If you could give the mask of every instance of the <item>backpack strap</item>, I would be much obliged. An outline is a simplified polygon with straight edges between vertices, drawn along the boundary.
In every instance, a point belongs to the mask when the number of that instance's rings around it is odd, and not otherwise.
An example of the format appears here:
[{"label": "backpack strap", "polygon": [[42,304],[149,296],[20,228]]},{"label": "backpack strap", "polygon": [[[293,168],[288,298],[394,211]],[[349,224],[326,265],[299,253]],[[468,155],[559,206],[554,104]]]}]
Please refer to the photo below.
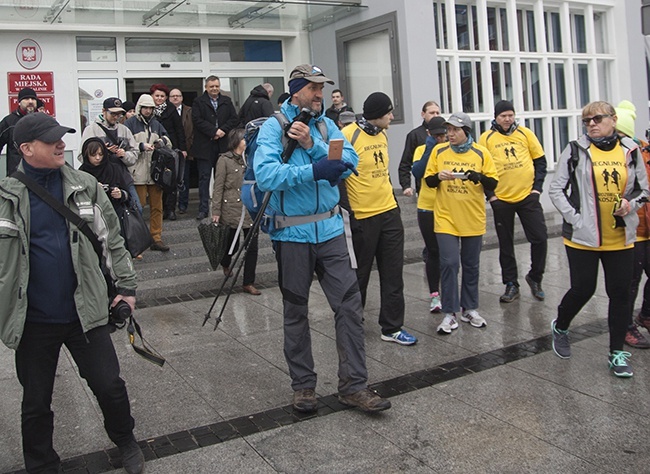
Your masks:
[{"label": "backpack strap", "polygon": [[353,134],[350,141],[351,144],[354,148],[354,145],[358,138],[361,132],[361,129],[357,127],[353,133]]},{"label": "backpack strap", "polygon": [[95,122],[99,127],[103,129],[106,135],[106,137],[110,139],[113,144],[118,146],[119,148],[120,142],[117,130],[111,130],[104,126],[98,122]]}]

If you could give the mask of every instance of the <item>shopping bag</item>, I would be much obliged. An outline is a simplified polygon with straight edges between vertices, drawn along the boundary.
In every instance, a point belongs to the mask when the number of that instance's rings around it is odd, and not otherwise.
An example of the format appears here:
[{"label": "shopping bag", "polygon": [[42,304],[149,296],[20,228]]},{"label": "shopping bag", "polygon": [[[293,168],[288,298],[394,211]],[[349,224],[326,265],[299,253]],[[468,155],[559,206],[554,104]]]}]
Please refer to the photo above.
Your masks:
[{"label": "shopping bag", "polygon": [[219,223],[209,223],[203,222],[197,226],[205,250],[213,270],[217,269],[227,250],[228,242],[229,227]]}]

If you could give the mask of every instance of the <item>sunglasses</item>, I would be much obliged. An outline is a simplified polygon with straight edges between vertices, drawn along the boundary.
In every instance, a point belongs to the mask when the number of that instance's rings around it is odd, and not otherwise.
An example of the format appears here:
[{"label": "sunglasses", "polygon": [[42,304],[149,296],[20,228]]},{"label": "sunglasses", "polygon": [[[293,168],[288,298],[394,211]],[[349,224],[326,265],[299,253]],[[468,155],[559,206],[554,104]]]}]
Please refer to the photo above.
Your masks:
[{"label": "sunglasses", "polygon": [[604,118],[612,116],[608,114],[599,114],[591,117],[582,118],[581,120],[585,126],[589,125],[592,120],[593,120],[595,124],[600,124]]}]

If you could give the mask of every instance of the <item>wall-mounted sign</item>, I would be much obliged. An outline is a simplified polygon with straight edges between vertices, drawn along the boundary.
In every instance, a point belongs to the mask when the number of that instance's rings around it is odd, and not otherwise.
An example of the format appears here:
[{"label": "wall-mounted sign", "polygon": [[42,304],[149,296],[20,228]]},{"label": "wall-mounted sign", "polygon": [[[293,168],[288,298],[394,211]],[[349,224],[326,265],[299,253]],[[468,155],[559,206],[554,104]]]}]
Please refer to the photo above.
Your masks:
[{"label": "wall-mounted sign", "polygon": [[18,94],[22,88],[32,88],[40,97],[40,94],[54,94],[53,72],[8,72],[8,94]]},{"label": "wall-mounted sign", "polygon": [[42,50],[38,43],[30,39],[23,39],[18,45],[16,49],[16,57],[20,65],[25,69],[32,70],[36,68],[40,65],[42,58]]}]

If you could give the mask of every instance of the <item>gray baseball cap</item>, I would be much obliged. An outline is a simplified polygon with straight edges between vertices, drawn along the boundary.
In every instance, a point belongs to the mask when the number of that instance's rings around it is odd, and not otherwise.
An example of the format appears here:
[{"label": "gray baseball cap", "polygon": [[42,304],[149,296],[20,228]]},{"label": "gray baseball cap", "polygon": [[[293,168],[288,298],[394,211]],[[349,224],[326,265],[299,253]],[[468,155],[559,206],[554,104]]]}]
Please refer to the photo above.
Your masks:
[{"label": "gray baseball cap", "polygon": [[445,123],[447,125],[451,125],[458,128],[467,128],[471,129],[472,125],[472,121],[468,115],[462,112],[453,113]]}]

